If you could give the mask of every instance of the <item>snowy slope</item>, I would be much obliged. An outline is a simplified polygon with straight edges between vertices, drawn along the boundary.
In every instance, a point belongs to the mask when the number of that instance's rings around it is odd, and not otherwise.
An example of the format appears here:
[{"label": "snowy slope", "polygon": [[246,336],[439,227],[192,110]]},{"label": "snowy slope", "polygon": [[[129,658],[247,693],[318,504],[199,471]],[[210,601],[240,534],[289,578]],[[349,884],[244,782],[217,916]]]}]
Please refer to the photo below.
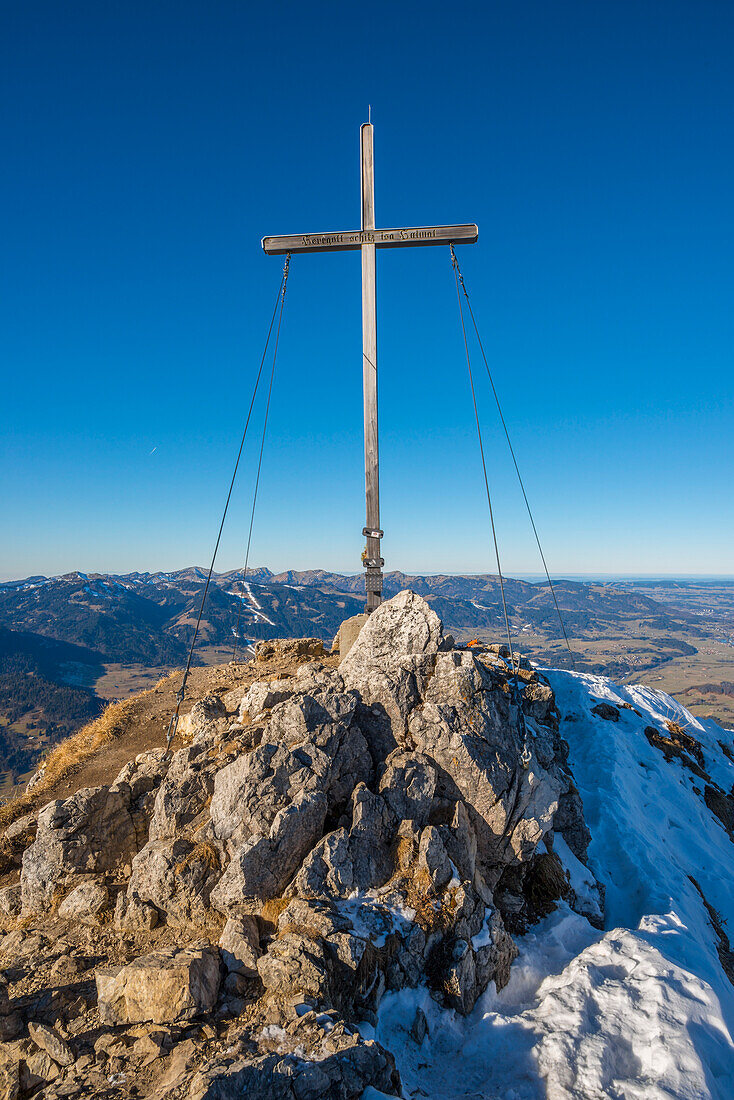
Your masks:
[{"label": "snowy slope", "polygon": [[[699,722],[670,697],[645,687],[618,687],[604,678],[549,670],[561,717],[561,733],[569,743],[571,764],[592,836],[588,862],[606,889],[606,931],[597,931],[564,904],[517,943],[521,952],[503,993],[488,992],[468,1020],[439,1008],[425,990],[406,990],[383,999],[376,1036],[396,1055],[406,1098],[509,1100],[599,1100],[609,1097],[633,1100],[734,1100],[734,990],[717,953],[717,936],[701,894],[734,935],[734,843],[706,803],[705,780],[649,742],[643,730],[650,726],[668,737],[667,720],[676,722],[701,745],[705,773],[726,793],[734,783],[734,764],[721,747],[734,748],[734,735],[713,723]],[[418,1004],[425,1010],[431,1032],[420,1047],[408,1035]],[[601,699],[621,709],[617,723],[591,712]],[[585,868],[556,846],[578,888]]]}]

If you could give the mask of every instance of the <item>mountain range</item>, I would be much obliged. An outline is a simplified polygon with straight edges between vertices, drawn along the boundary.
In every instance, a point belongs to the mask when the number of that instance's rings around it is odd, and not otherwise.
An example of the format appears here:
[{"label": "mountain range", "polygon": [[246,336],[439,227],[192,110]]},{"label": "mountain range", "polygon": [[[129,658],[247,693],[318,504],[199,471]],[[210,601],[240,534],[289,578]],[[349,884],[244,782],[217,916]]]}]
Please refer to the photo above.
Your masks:
[{"label": "mountain range", "polygon": [[[46,747],[96,715],[104,698],[121,697],[185,662],[196,624],[208,571],[197,566],[170,572],[135,572],[121,575],[77,572],[52,577],[38,576],[0,583],[0,772],[0,795],[32,766]],[[259,639],[312,636],[330,644],[342,621],[364,609],[364,577],[320,570],[273,572],[266,568],[250,569],[244,582],[240,570],[214,574],[203,613],[194,663],[224,662],[236,647],[243,654]],[[711,632],[700,612],[650,596],[641,586],[557,580],[553,587],[575,655],[576,669],[621,677],[696,653],[699,640]],[[459,642],[476,637],[502,641],[506,632],[497,575],[414,575],[395,571],[384,575],[385,598],[407,588],[423,596]],[[504,585],[511,628],[520,650],[546,666],[567,667],[571,664],[549,584],[505,577]]]},{"label": "mountain range", "polygon": [[[73,573],[55,577],[36,576],[0,584],[0,624],[11,630],[28,631],[88,648],[112,661],[163,664],[182,660],[192,638],[207,573],[201,567],[193,567],[173,572],[133,573],[124,575]],[[233,643],[237,631],[243,641],[284,636],[313,635],[330,642],[343,619],[364,609],[364,578],[360,575],[343,575],[319,570],[273,573],[266,568],[250,569],[244,584],[239,570],[213,575],[199,637],[203,645],[225,646]],[[499,580],[496,575],[416,575],[394,572],[385,574],[384,591],[386,598],[408,588],[425,597],[453,632],[504,631]],[[664,604],[638,591],[624,591],[611,585],[559,580],[554,587],[568,633],[576,635],[617,624],[621,616],[635,615],[655,622],[660,629],[673,628],[681,613],[673,618]],[[519,632],[541,631],[552,638],[563,638],[549,585],[505,578],[505,590],[512,627]]]}]

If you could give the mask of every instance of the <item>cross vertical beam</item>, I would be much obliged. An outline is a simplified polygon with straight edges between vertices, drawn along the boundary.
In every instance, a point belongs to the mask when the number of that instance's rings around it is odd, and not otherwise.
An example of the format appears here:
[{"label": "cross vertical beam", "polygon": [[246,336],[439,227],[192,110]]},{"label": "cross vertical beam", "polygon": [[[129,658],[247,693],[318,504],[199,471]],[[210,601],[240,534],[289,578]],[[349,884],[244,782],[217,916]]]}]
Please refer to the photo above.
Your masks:
[{"label": "cross vertical beam", "polygon": [[474,223],[380,229],[376,228],[374,206],[373,127],[369,121],[361,126],[360,136],[361,162],[361,231],[336,231],[263,237],[261,244],[267,255],[281,255],[312,252],[360,250],[362,270],[363,388],[364,408],[366,522],[363,532],[366,542],[363,558],[367,596],[366,609],[368,613],[376,609],[382,601],[383,573],[380,520],[377,379],[375,249],[468,243],[476,243],[479,229]]},{"label": "cross vertical beam", "polygon": [[381,604],[383,575],[382,571],[379,488],[379,461],[377,383],[376,314],[376,274],[374,232],[375,228],[374,193],[373,127],[369,123],[361,125],[361,225],[363,240],[361,246],[364,422],[366,517],[364,532],[366,539],[365,569],[366,581],[366,610],[368,614]]}]

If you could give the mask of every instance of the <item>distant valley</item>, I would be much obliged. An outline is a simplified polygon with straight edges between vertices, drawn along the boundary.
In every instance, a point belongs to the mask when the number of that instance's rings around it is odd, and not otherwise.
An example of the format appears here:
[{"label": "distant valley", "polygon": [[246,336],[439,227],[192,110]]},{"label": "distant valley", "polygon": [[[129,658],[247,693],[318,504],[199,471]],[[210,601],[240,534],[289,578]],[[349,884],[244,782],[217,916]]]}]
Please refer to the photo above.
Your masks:
[{"label": "distant valley", "polygon": [[[106,699],[119,698],[152,684],[160,675],[183,664],[192,638],[207,572],[194,566],[180,571],[118,575],[73,573],[51,578],[40,576],[0,584],[0,796],[30,771],[46,746],[96,716]],[[578,670],[609,675],[618,680],[641,680],[678,696],[693,713],[709,715],[734,726],[734,581],[617,581],[605,583],[559,580],[554,585]],[[342,620],[364,609],[363,578],[317,570],[275,574],[264,568],[250,570],[244,585],[239,570],[215,575],[208,594],[195,662],[205,664],[230,660],[235,643],[241,655],[261,638],[314,635],[330,643]],[[504,630],[498,578],[493,575],[409,575],[393,571],[385,576],[386,596],[408,587],[424,596],[458,640],[503,640]],[[568,667],[570,661],[548,584],[507,578],[505,584],[512,630],[520,650],[542,665]]]}]

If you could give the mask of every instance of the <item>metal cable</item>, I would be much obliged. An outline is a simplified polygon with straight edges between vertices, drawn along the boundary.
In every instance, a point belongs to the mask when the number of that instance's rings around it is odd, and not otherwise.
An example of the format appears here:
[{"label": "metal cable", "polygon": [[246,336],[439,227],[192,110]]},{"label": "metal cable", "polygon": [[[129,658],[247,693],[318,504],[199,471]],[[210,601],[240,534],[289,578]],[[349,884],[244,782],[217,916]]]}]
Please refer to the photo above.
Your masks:
[{"label": "metal cable", "polygon": [[534,518],[506,423],[473,311],[466,286],[454,252],[453,245],[450,246],[455,272],[461,285],[485,366],[490,384],[513,463],[536,541],[564,639],[574,671],[576,671],[576,661],[568,637],[553,583],[551,579]]},{"label": "metal cable", "polygon": [[450,245],[456,285],[461,325],[467,363],[478,437],[488,505],[498,574],[500,586],[508,646],[512,663],[514,668],[514,657],[501,564],[490,492],[481,428],[468,346],[459,286],[458,268],[452,244]]},{"label": "metal cable", "polygon": [[233,662],[236,656],[241,616],[244,604],[245,587],[247,583],[247,573],[255,513],[269,413],[282,318],[290,256],[286,257],[280,307],[268,393],[254,490],[242,580],[241,598],[238,613],[232,657]]},{"label": "metal cable", "polygon": [[277,311],[284,295],[288,264],[290,254],[288,254],[269,327],[263,353],[258,370],[243,432],[218,532],[215,546],[199,609],[196,625],[180,687],[177,697],[177,705],[169,723],[166,741],[166,750],[167,754],[175,736],[180,714],[180,709],[185,697],[186,685],[203,614],[204,607],[211,581],[225,521],[236,478],[241,457],[250,422]]},{"label": "metal cable", "polygon": [[488,478],[482,434],[464,319],[459,282],[459,271],[453,247],[449,245],[455,278],[461,326],[467,363],[482,465],[498,574],[500,586],[507,641],[510,657],[510,667],[513,679],[513,698],[518,714],[518,724],[522,727],[523,749],[521,758],[524,768],[529,765],[531,757],[528,745],[527,730],[520,694],[518,673],[519,659],[516,663],[512,641],[503,576]]}]

